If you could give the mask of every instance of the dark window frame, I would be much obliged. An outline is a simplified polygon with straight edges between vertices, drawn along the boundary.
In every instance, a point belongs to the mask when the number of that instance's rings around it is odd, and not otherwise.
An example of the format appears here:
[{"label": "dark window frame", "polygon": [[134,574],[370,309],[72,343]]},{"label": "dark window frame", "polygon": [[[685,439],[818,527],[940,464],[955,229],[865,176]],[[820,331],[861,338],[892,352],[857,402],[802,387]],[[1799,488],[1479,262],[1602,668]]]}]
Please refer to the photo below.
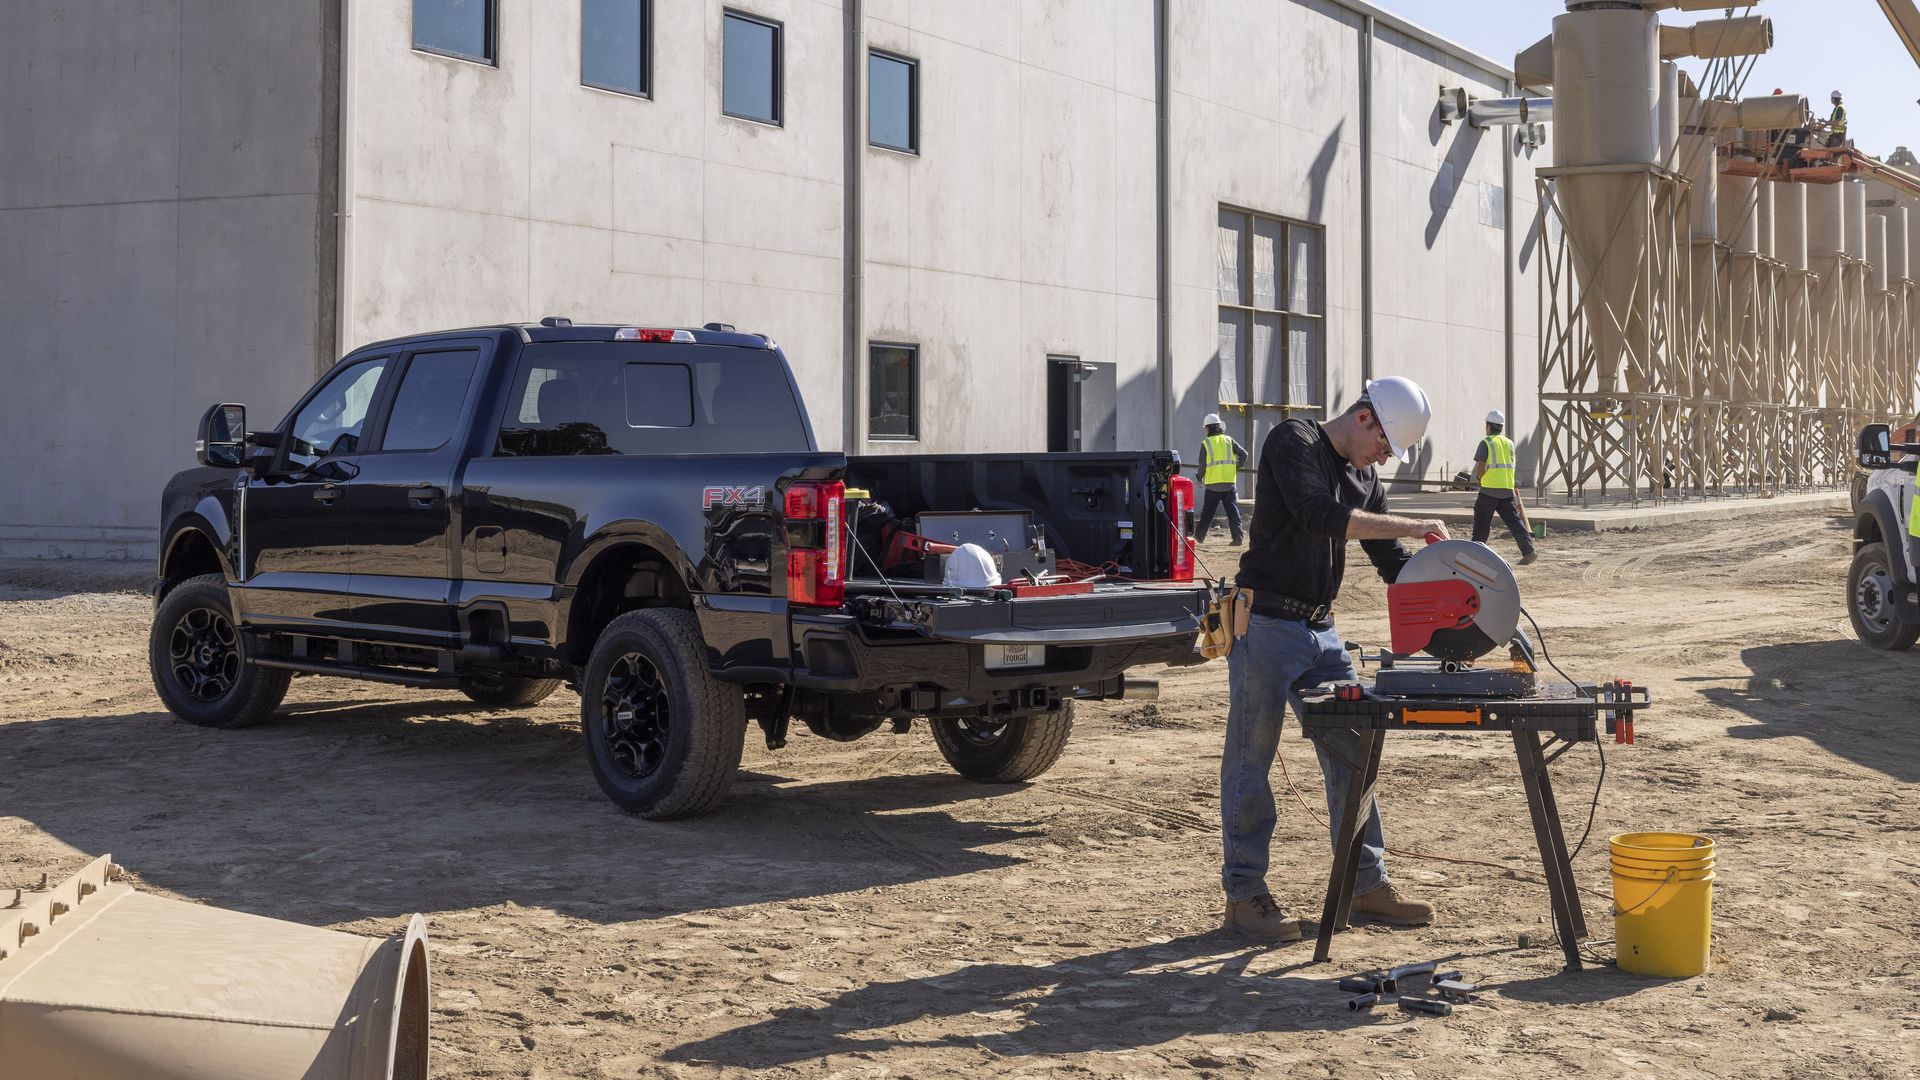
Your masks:
[{"label": "dark window frame", "polygon": [[498,68],[499,64],[499,0],[481,0],[485,5],[484,48],[486,55],[476,56],[420,43],[416,19],[418,0],[413,0],[409,4],[410,36],[413,51]]},{"label": "dark window frame", "polygon": [[916,157],[920,155],[919,132],[919,102],[918,59],[876,48],[869,48],[869,66],[875,57],[903,64],[907,69],[907,146],[903,147],[875,141],[872,117],[872,97],[873,93],[871,69],[868,74],[868,147]]},{"label": "dark window frame", "polygon": [[[867,399],[865,406],[865,436],[868,441],[881,442],[919,442],[921,437],[920,418],[922,402],[922,367],[919,362],[921,346],[916,342],[868,340]],[[907,434],[874,434],[873,429],[873,404],[872,400],[874,368],[878,350],[903,350],[910,356],[910,367]]]},{"label": "dark window frame", "polygon": [[636,89],[609,85],[588,80],[585,70],[586,31],[584,5],[582,3],[581,36],[581,83],[583,87],[623,96],[649,100],[653,99],[654,51],[654,0],[636,0],[640,5],[640,88]]},{"label": "dark window frame", "polygon": [[[1219,403],[1224,408],[1277,408],[1286,414],[1327,415],[1328,373],[1326,330],[1326,226],[1227,203],[1220,203],[1217,211],[1241,215],[1246,226],[1239,236],[1237,261],[1240,292],[1249,303],[1228,303],[1215,296],[1216,308],[1223,313],[1230,311],[1242,317],[1245,333],[1241,343],[1240,370],[1235,373],[1243,401]],[[1282,401],[1275,402],[1251,401],[1254,325],[1260,316],[1279,317],[1278,342],[1281,370]],[[1289,326],[1294,320],[1309,321],[1320,325],[1319,352],[1314,372],[1315,391],[1322,400],[1315,402],[1288,401],[1289,373],[1292,359]],[[1286,259],[1291,234],[1297,230],[1317,234],[1315,288],[1299,311],[1291,307],[1291,271]],[[1253,243],[1261,222],[1281,226],[1275,252],[1274,308],[1253,305]]]},{"label": "dark window frame", "polygon": [[[784,128],[784,24],[780,21],[732,7],[724,7],[722,11],[722,115],[732,118],[768,126]],[[728,18],[736,19],[770,28],[773,32],[773,65],[771,119],[764,117],[730,111],[726,108],[725,93],[725,25]]]},{"label": "dark window frame", "polygon": [[[486,352],[480,344],[453,343],[444,345],[437,344],[406,351],[397,360],[398,368],[391,376],[391,390],[380,403],[377,418],[370,417],[362,455],[385,454],[429,454],[441,451],[458,436],[469,408],[473,403],[475,388],[485,368]],[[388,448],[386,444],[393,413],[416,361],[424,357],[451,353],[472,354],[474,365],[468,376],[467,386],[447,437],[433,447]]]}]

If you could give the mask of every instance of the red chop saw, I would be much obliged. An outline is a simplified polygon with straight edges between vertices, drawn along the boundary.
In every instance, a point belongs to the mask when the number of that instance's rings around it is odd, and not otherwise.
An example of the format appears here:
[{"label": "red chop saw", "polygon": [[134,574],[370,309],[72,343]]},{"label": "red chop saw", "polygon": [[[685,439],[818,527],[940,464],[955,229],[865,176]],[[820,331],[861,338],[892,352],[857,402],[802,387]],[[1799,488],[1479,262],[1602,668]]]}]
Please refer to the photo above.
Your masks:
[{"label": "red chop saw", "polygon": [[[1521,607],[1517,579],[1508,563],[1485,544],[1428,534],[1428,545],[1413,556],[1387,591],[1392,651],[1381,654],[1376,690],[1390,694],[1459,694],[1522,695],[1535,689],[1532,646],[1518,632]],[[1501,648],[1507,649],[1500,661],[1481,665],[1480,659]]]}]

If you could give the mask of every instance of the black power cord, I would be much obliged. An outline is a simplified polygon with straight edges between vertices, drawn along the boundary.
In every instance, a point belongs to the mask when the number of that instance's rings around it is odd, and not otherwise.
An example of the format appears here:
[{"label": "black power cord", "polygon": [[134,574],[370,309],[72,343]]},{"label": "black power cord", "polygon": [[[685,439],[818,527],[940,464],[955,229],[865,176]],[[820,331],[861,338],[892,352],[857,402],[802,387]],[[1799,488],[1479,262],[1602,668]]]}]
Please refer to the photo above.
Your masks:
[{"label": "black power cord", "polygon": [[[1595,744],[1599,762],[1599,773],[1585,828],[1570,857],[1576,857],[1581,853],[1593,827],[1606,775],[1606,765],[1602,740],[1596,737]],[[1585,693],[1580,684],[1569,676],[1552,660],[1542,629],[1523,605],[1520,610],[1534,630],[1536,638],[1540,643],[1541,655],[1551,668],[1579,692]]]}]

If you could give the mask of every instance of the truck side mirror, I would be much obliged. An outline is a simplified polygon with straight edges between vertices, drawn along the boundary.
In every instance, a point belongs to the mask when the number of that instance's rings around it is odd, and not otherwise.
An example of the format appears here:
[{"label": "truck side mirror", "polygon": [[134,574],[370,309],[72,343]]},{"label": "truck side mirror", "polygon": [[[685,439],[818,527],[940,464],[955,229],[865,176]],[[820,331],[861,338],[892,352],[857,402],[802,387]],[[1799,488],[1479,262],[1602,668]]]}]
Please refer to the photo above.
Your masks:
[{"label": "truck side mirror", "polygon": [[246,410],[244,404],[224,403],[211,406],[200,419],[195,446],[196,461],[203,466],[235,468],[240,467],[243,444],[246,438]]},{"label": "truck side mirror", "polygon": [[1872,469],[1888,467],[1891,463],[1890,426],[1886,424],[1873,424],[1864,426],[1859,435],[1857,449],[1857,461],[1861,467]]}]

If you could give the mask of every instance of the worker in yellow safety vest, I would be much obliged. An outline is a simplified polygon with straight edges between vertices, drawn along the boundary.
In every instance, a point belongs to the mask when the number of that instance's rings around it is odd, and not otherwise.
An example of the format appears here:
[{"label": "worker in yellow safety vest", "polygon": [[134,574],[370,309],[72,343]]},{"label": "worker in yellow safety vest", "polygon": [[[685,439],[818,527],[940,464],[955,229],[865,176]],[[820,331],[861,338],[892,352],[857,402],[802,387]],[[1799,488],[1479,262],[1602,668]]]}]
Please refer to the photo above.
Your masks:
[{"label": "worker in yellow safety vest", "polygon": [[1488,541],[1492,517],[1497,512],[1520,547],[1522,565],[1534,563],[1538,556],[1533,544],[1527,519],[1515,486],[1515,446],[1504,434],[1505,418],[1500,410],[1493,410],[1486,416],[1486,434],[1476,450],[1474,475],[1479,484],[1479,493],[1475,502],[1472,540],[1484,544]]},{"label": "worker in yellow safety vest", "polygon": [[1241,513],[1237,503],[1237,472],[1246,466],[1248,456],[1244,448],[1225,432],[1220,416],[1216,413],[1209,413],[1203,418],[1207,434],[1203,441],[1199,467],[1205,494],[1196,534],[1198,540],[1205,542],[1216,512],[1224,507],[1233,546],[1241,546],[1244,535]]},{"label": "worker in yellow safety vest", "polygon": [[1829,97],[1833,107],[1828,122],[1829,135],[1826,144],[1830,147],[1840,145],[1847,140],[1847,115],[1843,103],[1842,93],[1838,90],[1834,90]]}]

